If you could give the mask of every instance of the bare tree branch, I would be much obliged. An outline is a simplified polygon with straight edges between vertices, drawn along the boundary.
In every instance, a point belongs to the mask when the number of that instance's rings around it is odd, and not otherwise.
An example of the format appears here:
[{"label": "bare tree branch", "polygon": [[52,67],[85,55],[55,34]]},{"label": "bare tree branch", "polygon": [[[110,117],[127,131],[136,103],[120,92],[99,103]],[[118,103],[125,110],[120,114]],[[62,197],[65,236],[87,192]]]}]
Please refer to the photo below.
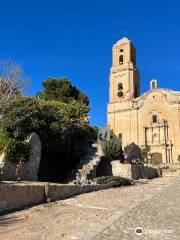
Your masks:
[{"label": "bare tree branch", "polygon": [[22,94],[26,91],[30,81],[29,77],[26,77],[24,73],[23,69],[21,66],[10,59],[6,60],[5,60],[0,63],[0,117],[3,117],[5,111],[9,105],[13,102],[18,95]]}]

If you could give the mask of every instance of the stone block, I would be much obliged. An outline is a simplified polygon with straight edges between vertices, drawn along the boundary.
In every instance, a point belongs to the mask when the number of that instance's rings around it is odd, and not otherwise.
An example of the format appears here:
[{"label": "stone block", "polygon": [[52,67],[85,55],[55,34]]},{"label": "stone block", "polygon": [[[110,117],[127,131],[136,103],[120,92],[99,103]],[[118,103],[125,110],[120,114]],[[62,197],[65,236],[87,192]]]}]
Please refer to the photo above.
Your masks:
[{"label": "stone block", "polygon": [[151,167],[143,167],[142,165],[128,164],[123,164],[118,161],[112,161],[112,170],[113,176],[118,176],[133,180],[136,180],[146,178],[150,179],[158,177],[157,171],[158,170]]}]

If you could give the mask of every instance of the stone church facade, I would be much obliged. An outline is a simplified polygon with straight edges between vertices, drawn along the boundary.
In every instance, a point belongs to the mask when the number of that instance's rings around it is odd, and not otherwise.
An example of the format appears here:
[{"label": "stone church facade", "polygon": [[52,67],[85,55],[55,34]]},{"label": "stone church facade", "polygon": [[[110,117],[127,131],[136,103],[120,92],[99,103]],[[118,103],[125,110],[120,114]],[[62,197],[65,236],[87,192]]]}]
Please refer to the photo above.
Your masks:
[{"label": "stone church facade", "polygon": [[142,148],[148,147],[152,155],[152,158],[163,163],[173,164],[178,162],[178,157],[180,154],[180,92],[178,92],[167,89],[158,88],[158,80],[150,80],[150,90],[141,95],[140,94],[140,75],[136,65],[136,50],[131,41],[126,38],[123,38],[116,43],[113,47],[112,56],[112,66],[110,72],[109,99],[107,112],[108,124],[115,134],[121,138],[123,147],[133,142]]}]

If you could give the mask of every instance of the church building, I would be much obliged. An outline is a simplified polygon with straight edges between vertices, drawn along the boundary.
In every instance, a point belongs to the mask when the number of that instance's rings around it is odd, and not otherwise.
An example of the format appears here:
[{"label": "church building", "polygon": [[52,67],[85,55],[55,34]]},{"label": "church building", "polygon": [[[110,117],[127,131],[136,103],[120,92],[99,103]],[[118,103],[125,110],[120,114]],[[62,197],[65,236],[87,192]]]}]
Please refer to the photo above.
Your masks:
[{"label": "church building", "polygon": [[158,81],[154,79],[150,81],[150,90],[140,95],[140,75],[136,65],[136,50],[131,41],[126,38],[122,38],[113,46],[112,53],[112,66],[110,70],[109,101],[107,111],[108,124],[115,134],[122,139],[122,143],[123,147],[133,143],[137,144],[141,148],[149,148],[153,159],[163,163],[170,164],[178,163],[178,158],[180,158],[180,92],[169,90],[171,89],[158,88]]}]

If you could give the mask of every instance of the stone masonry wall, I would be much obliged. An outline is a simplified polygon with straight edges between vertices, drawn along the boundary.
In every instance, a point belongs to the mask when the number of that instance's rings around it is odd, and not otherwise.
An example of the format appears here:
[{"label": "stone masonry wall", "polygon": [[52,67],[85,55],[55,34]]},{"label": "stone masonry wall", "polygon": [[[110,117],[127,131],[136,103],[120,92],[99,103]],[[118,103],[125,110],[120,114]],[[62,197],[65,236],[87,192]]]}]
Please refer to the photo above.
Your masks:
[{"label": "stone masonry wall", "polygon": [[129,164],[122,164],[118,161],[112,161],[112,172],[113,176],[120,176],[125,178],[132,179],[131,165]]},{"label": "stone masonry wall", "polygon": [[80,194],[98,190],[105,189],[112,187],[112,185],[71,185],[65,184],[43,183],[36,183],[24,182],[20,183],[10,182],[3,182],[1,183],[0,184],[0,212],[6,211],[9,210],[16,209],[41,203],[46,202],[47,198],[50,198],[52,202],[53,201],[59,200],[71,197]]},{"label": "stone masonry wall", "polygon": [[118,176],[134,180],[143,179],[141,178],[146,178],[150,179],[158,177],[157,170],[151,167],[144,167],[140,165],[127,164],[123,164],[118,161],[112,161],[112,170],[113,176]]}]

